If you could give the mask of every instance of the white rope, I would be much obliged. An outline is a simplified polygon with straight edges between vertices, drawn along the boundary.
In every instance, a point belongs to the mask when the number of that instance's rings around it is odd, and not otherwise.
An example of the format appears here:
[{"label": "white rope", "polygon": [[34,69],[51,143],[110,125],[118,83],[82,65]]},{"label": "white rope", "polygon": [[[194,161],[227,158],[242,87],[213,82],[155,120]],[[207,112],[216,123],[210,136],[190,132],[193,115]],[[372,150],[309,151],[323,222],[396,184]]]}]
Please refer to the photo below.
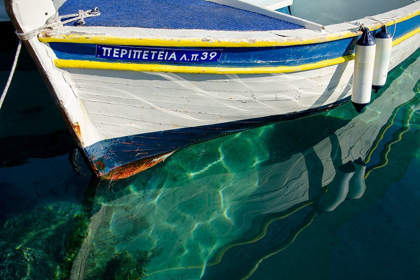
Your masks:
[{"label": "white rope", "polygon": [[379,19],[377,19],[374,17],[367,17],[368,19],[372,19],[372,20],[380,22],[382,25],[386,25],[385,22]]},{"label": "white rope", "polygon": [[394,29],[393,36],[392,36],[394,40],[395,36],[394,38],[397,27],[397,23],[395,18],[394,17],[392,18],[394,22]]},{"label": "white rope", "polygon": [[7,93],[13,77],[14,75],[14,74],[18,60],[19,55],[21,50],[22,42],[23,41],[19,41],[19,43],[16,52],[13,65],[12,66],[11,72],[10,72],[8,80],[4,89],[1,96],[0,101],[0,110]]},{"label": "white rope", "polygon": [[77,14],[64,15],[59,17],[60,21],[62,19],[69,18],[71,18],[67,20],[62,22],[62,26],[66,24],[77,20],[78,21],[78,25],[84,25],[85,23],[84,19],[86,18],[93,17],[101,15],[100,14],[98,7],[96,7],[92,10],[86,10],[88,11],[79,10]]},{"label": "white rope", "polygon": [[[394,23],[394,29],[392,37],[394,38],[397,27],[397,23],[395,17],[392,17],[392,19]],[[385,26],[386,26],[385,22],[381,20],[377,19],[373,17],[367,17],[370,19],[377,21],[381,23]]]},{"label": "white rope", "polygon": [[[59,17],[58,12],[54,15],[48,19],[44,25],[28,32],[21,33],[15,32],[20,40],[17,48],[14,60],[10,74],[8,80],[0,98],[0,110],[1,108],[9,88],[14,75],[22,45],[22,40],[29,40],[38,35],[41,30],[48,29],[52,29],[63,26],[68,23],[78,21],[78,25],[85,25],[85,18],[93,17],[101,15],[97,6],[94,10],[86,10],[88,11],[79,10],[77,14],[73,14],[60,16]],[[62,22],[61,19],[68,19]]]},{"label": "white rope", "polygon": [[[96,6],[96,8],[92,10],[82,11],[84,10],[79,10],[77,14],[74,14],[59,16],[58,13],[49,18],[43,26],[27,32],[21,33],[16,32],[16,34],[20,40],[24,40],[26,41],[31,39],[39,34],[41,30],[48,29],[52,29],[63,26],[71,22],[78,21],[78,25],[85,25],[85,18],[93,17],[101,15],[100,14],[99,10]],[[61,21],[61,19],[66,19],[68,20]]]},{"label": "white rope", "polygon": [[[28,32],[21,33],[15,32],[20,40],[17,48],[14,60],[10,74],[8,80],[0,98],[0,110],[1,108],[9,88],[14,75],[22,45],[22,40],[29,40],[38,35],[41,30],[48,29],[52,29],[63,26],[68,23],[78,21],[78,25],[85,25],[85,18],[93,17],[101,15],[97,6],[94,10],[86,10],[88,11],[79,10],[77,14],[73,14],[60,16],[59,17],[58,12],[54,15],[48,19],[44,25]],[[61,19],[68,19],[62,22]]]}]

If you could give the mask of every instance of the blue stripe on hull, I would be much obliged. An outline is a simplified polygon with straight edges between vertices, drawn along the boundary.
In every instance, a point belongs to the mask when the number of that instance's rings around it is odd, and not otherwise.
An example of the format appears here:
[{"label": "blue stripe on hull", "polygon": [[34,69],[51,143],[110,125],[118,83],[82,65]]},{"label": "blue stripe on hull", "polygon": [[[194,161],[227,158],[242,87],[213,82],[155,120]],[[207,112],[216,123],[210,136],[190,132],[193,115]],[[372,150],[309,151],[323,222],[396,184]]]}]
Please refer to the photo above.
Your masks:
[{"label": "blue stripe on hull", "polygon": [[347,98],[338,102],[326,106],[295,113],[232,122],[205,126],[180,129],[129,136],[105,140],[85,148],[85,152],[99,176],[104,176],[112,170],[134,162],[168,153],[195,144],[236,132],[240,132],[245,130],[280,121],[295,119],[304,116],[331,109],[342,104],[348,100]]},{"label": "blue stripe on hull", "polygon": [[[261,48],[222,48],[222,53],[219,61],[208,61],[204,63],[193,63],[183,62],[182,65],[187,66],[216,66],[239,67],[255,66],[259,67],[268,66],[294,66],[312,63],[336,58],[352,54],[355,46],[355,38],[349,38],[340,40],[324,43],[297,46]],[[95,56],[96,50],[96,45],[92,44],[53,43],[50,44],[58,59],[110,62],[134,63],[116,59],[109,59],[99,58]],[[154,61],[153,63],[172,65],[177,64],[173,62],[168,63]],[[143,62],[134,62],[137,63],[151,63],[151,61],[145,61]],[[199,48],[178,48],[181,49],[201,49]],[[158,51],[163,49],[156,47]],[[202,49],[209,50],[209,48],[200,48]]]},{"label": "blue stripe on hull", "polygon": [[86,19],[86,26],[93,26],[134,27],[166,29],[197,29],[216,30],[239,31],[262,31],[273,30],[302,29],[302,26],[262,15],[225,6],[203,0],[143,0],[139,1],[129,0],[92,0],[88,1],[82,0],[67,0],[59,10],[60,15],[77,13],[78,10],[86,10],[98,7],[101,13],[101,16]]},{"label": "blue stripe on hull", "polygon": [[397,24],[395,29],[395,25],[389,26],[388,28],[392,35],[393,33],[394,35],[394,39],[397,39],[418,28],[419,28],[420,24],[420,15],[414,17],[404,21]]}]

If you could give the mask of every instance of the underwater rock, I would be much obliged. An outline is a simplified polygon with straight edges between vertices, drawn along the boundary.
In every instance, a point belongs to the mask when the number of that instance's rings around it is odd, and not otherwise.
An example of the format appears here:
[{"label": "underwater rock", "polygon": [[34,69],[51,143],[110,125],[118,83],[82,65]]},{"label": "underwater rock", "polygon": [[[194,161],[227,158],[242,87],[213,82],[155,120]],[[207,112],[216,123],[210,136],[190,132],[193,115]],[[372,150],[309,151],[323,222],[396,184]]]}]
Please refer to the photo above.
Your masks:
[{"label": "underwater rock", "polygon": [[47,262],[48,258],[44,252],[40,249],[31,248],[22,246],[22,247],[3,252],[2,256],[0,256],[0,279],[6,280],[10,279],[46,279],[54,277],[53,268],[50,262]]},{"label": "underwater rock", "polygon": [[72,204],[68,203],[52,204],[45,207],[37,208],[26,214],[22,214],[14,216],[5,221],[4,225],[0,230],[0,252],[0,279],[4,280],[27,279],[66,279],[64,271],[66,267],[66,260],[71,261],[71,256],[74,256],[78,249],[79,243],[75,241],[79,238],[83,241],[83,236],[80,236],[80,232],[85,232],[87,227],[87,223],[80,222],[80,207],[76,207]]},{"label": "underwater rock", "polygon": [[141,279],[146,277],[145,265],[148,263],[147,252],[139,252],[135,258],[127,252],[122,252],[124,253],[115,254],[115,257],[109,261],[106,266],[104,275],[102,279],[105,280],[128,280]]}]

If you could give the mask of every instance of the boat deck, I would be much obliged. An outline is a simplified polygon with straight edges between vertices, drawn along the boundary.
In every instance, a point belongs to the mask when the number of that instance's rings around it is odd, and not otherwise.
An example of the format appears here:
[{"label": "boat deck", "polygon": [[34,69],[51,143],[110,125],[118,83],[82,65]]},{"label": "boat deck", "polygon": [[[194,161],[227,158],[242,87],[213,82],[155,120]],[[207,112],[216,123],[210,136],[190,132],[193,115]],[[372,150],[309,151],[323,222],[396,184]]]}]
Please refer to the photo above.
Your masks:
[{"label": "boat deck", "polygon": [[202,0],[95,0],[88,1],[84,0],[68,0],[60,7],[59,11],[60,15],[71,14],[77,13],[78,10],[87,10],[98,7],[101,13],[100,16],[86,19],[86,26],[129,27],[134,27],[164,29],[195,29],[214,30],[237,31],[261,31],[280,30],[303,29],[303,26],[272,18],[262,15]]}]

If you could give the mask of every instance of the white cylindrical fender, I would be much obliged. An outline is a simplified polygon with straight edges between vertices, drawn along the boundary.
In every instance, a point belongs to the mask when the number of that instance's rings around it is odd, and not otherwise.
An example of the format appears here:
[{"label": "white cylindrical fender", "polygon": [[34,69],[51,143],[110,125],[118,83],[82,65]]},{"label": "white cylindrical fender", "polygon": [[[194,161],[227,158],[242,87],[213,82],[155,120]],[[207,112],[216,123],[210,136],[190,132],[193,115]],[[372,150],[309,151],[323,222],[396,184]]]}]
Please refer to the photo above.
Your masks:
[{"label": "white cylindrical fender", "polygon": [[374,66],[376,47],[375,39],[370,32],[368,28],[364,28],[362,37],[356,42],[356,47],[353,78],[352,93],[351,100],[357,112],[361,112],[370,101],[371,97],[372,83]]},{"label": "white cylindrical fender", "polygon": [[349,185],[349,190],[347,195],[347,199],[358,199],[362,197],[365,192],[366,188],[365,179],[366,166],[364,162],[360,159],[359,159],[354,162],[354,165],[356,169],[354,174],[350,180]]},{"label": "white cylindrical fender", "polygon": [[372,87],[375,93],[381,88],[385,85],[387,78],[390,63],[392,47],[392,42],[393,40],[392,35],[387,29],[385,25],[380,29],[382,30],[375,35],[376,45],[376,53],[375,58],[373,78]]},{"label": "white cylindrical fender", "polygon": [[348,193],[349,187],[349,182],[355,172],[355,168],[352,162],[348,162],[338,168],[335,177],[331,183],[328,187],[328,191],[320,201],[318,205],[318,209],[322,211],[332,211],[336,209],[346,198]]}]

